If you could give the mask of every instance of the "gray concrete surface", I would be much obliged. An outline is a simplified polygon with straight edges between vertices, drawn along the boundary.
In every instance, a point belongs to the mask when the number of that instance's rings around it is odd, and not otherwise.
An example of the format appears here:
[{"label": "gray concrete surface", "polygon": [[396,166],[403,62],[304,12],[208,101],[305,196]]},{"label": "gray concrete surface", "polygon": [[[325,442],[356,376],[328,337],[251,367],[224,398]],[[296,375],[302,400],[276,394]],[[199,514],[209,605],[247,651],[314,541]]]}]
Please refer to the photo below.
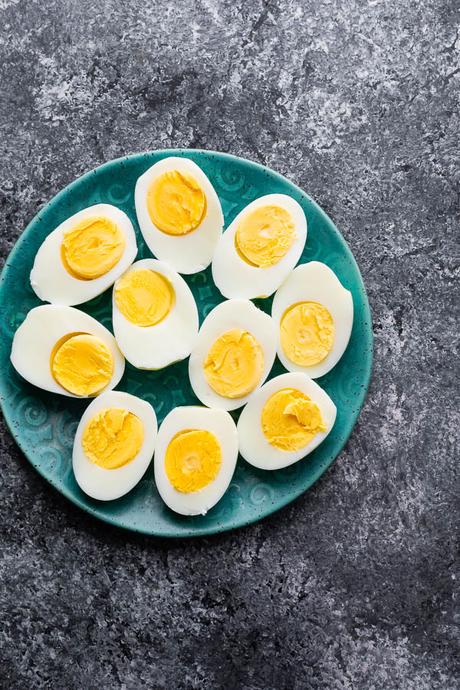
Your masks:
[{"label": "gray concrete surface", "polygon": [[101,162],[133,151],[172,146],[213,148],[248,157],[273,167],[306,189],[330,214],[349,242],[362,270],[373,310],[376,344],[374,377],[366,405],[345,451],[321,481],[295,504],[255,526],[215,538],[175,543],[131,536],[93,521],[51,490],[24,459],[3,425],[1,429],[0,675],[3,688],[101,689],[124,688],[287,690],[452,690],[458,686],[458,610],[455,603],[458,532],[458,383],[455,379],[458,318],[459,82],[459,4],[453,0],[255,0],[183,0],[179,3],[105,0],[0,0],[0,246],[3,261],[28,221],[64,185]]}]

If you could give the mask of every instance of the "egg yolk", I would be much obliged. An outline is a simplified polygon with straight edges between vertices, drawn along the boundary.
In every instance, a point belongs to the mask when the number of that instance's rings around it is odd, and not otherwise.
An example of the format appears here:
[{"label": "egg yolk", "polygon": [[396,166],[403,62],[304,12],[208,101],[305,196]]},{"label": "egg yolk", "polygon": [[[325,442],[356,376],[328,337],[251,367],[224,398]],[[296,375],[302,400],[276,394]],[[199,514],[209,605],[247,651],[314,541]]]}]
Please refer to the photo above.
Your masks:
[{"label": "egg yolk", "polygon": [[125,238],[118,225],[108,218],[104,217],[91,217],[80,222],[71,230],[65,233],[61,247],[61,255],[64,266],[69,273],[80,280],[91,280],[103,276],[115,266],[121,258],[125,248]]},{"label": "egg yolk", "polygon": [[288,388],[275,392],[266,402],[262,411],[262,430],[268,442],[273,446],[284,451],[296,451],[307,445],[317,433],[326,431],[326,426],[323,421],[320,409],[308,396],[296,389]]},{"label": "egg yolk", "polygon": [[244,217],[238,226],[235,236],[235,246],[240,257],[250,265],[260,268],[267,268],[276,264],[286,255],[296,239],[295,228],[291,214],[284,208],[276,206],[263,206],[255,209]]},{"label": "egg yolk", "polygon": [[169,280],[159,273],[148,269],[142,269],[134,271],[130,271],[118,281],[115,292],[116,305],[124,317],[134,324],[143,327],[153,326],[161,322],[170,312],[175,302],[175,294],[174,289]]},{"label": "egg yolk", "polygon": [[287,309],[282,317],[280,325],[280,339],[282,348],[287,358],[294,363],[300,366],[313,366],[324,360],[328,355],[333,347],[335,331],[333,319],[327,308],[316,302],[300,302]]},{"label": "egg yolk", "polygon": [[84,334],[70,334],[65,336],[57,342],[51,354],[50,363],[52,374],[57,383],[74,395],[83,396],[95,396],[104,389],[112,378],[114,367],[113,357],[109,349],[101,339],[93,335]]},{"label": "egg yolk", "polygon": [[172,170],[162,174],[153,180],[147,192],[147,208],[151,221],[164,233],[175,236],[182,236],[194,231],[201,223],[206,213],[207,203],[205,193],[198,183],[190,174]]},{"label": "egg yolk", "polygon": [[174,488],[179,492],[186,493],[198,491],[214,481],[218,474],[222,463],[222,454],[220,445],[215,435],[207,430],[191,429],[193,430],[184,430],[175,435],[167,447],[165,458],[165,468],[168,479]]},{"label": "egg yolk", "polygon": [[91,419],[84,430],[82,437],[82,444],[84,452],[91,462],[105,469],[116,469],[124,466],[131,462],[138,454],[142,446],[144,438],[144,427],[142,421],[134,414],[124,409],[116,408],[108,408],[101,411]]},{"label": "egg yolk", "polygon": [[206,380],[212,389],[221,396],[232,399],[242,397],[249,394],[258,384],[262,376],[264,365],[264,357],[262,349],[258,342],[249,332],[238,329],[233,329],[221,335],[213,344],[209,351],[204,364],[204,372]]}]

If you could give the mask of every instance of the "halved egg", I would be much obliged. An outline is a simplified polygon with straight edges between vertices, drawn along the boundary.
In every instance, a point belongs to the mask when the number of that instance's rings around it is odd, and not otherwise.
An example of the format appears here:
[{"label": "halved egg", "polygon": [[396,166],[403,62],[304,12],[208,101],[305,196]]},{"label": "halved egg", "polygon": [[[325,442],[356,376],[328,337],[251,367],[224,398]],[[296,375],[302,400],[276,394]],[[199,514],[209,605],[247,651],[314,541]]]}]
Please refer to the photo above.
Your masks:
[{"label": "halved egg", "polygon": [[45,239],[37,253],[30,276],[31,286],[40,299],[55,304],[69,306],[83,303],[97,296],[111,286],[133,261],[137,253],[136,237],[131,221],[124,212],[112,205],[106,204],[97,204],[80,211],[64,221]]},{"label": "halved egg", "polygon": [[238,453],[238,438],[235,423],[227,411],[202,407],[185,406],[173,409],[165,418],[159,430],[155,451],[154,464],[156,486],[163,501],[174,511],[183,515],[203,515],[221,499],[230,483],[235,469]]},{"label": "halved egg", "polygon": [[87,314],[72,307],[52,305],[43,305],[32,309],[14,335],[11,354],[11,362],[19,374],[32,384],[48,391],[72,397],[93,397],[116,386],[124,372],[125,360],[117,345],[114,337],[103,325]]},{"label": "halved egg", "polygon": [[219,304],[209,313],[201,326],[196,344],[192,352],[189,363],[189,376],[193,390],[202,403],[210,407],[233,410],[245,404],[251,394],[260,387],[267,377],[273,364],[276,353],[276,332],[271,317],[257,308],[251,301],[242,299],[232,299]]},{"label": "halved egg", "polygon": [[285,279],[300,257],[306,242],[307,232],[307,222],[303,209],[292,197],[281,194],[271,194],[256,199],[242,210],[226,230],[219,241],[212,262],[212,275],[216,285],[225,298],[247,298],[266,297],[272,294]]},{"label": "halved egg", "polygon": [[279,289],[274,298],[272,308],[272,317],[278,333],[278,357],[287,370],[307,373],[312,378],[323,376],[335,366],[345,351],[350,338],[353,322],[353,302],[351,293],[344,288],[333,271],[324,263],[314,261],[297,267]]},{"label": "halved egg", "polygon": [[146,259],[134,263],[123,276],[118,279],[113,289],[113,324],[115,336],[119,346],[126,358],[133,366],[143,369],[159,369],[187,357],[195,343],[198,332],[198,316],[196,304],[192,292],[181,276],[166,264],[153,259]]},{"label": "halved egg", "polygon": [[73,469],[76,480],[81,489],[92,498],[104,501],[116,499],[130,491],[142,478],[153,456],[157,432],[157,421],[155,411],[149,403],[135,396],[123,392],[111,391],[101,395],[89,405],[81,419],[76,432],[73,449]]},{"label": "halved egg", "polygon": [[256,391],[242,411],[238,423],[239,448],[241,454],[248,463],[260,469],[273,470],[288,466],[300,460],[313,451],[327,436],[333,427],[336,417],[336,406],[324,390],[304,373],[287,373],[273,378]]},{"label": "halved egg", "polygon": [[198,165],[186,158],[168,157],[154,164],[137,180],[135,191],[135,201],[137,217],[141,231],[149,248],[157,258],[168,263],[179,273],[188,274],[199,272],[209,265],[223,228],[223,215],[219,198],[210,181]]}]

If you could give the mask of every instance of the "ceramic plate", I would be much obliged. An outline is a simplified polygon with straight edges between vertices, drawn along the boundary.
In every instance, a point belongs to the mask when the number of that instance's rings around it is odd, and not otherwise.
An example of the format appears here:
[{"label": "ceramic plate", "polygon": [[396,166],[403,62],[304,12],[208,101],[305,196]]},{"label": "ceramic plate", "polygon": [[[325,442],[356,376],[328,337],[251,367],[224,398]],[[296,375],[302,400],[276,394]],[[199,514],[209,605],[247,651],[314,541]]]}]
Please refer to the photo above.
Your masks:
[{"label": "ceramic plate", "polygon": [[[350,250],[331,220],[307,194],[280,175],[260,165],[222,153],[192,150],[164,150],[130,156],[110,162],[82,176],[58,194],[33,220],[21,236],[6,262],[0,281],[0,399],[6,421],[15,439],[29,461],[44,478],[71,501],[92,515],[116,526],[152,535],[174,537],[213,534],[252,523],[288,504],[308,489],[333,462],[349,437],[363,403],[370,377],[372,360],[372,333],[369,306],[361,275]],[[9,358],[13,334],[31,308],[40,303],[29,285],[29,274],[37,251],[45,237],[67,217],[87,206],[102,202],[116,205],[128,214],[136,229],[139,247],[138,259],[150,256],[137,226],[134,204],[134,188],[137,178],[152,164],[169,155],[188,157],[201,166],[214,185],[221,200],[227,226],[244,206],[261,195],[278,192],[290,195],[302,205],[308,219],[308,239],[300,263],[316,259],[327,263],[353,295],[355,316],[351,339],[346,352],[336,367],[318,381],[335,402],[338,412],[334,428],[325,441],[304,460],[286,469],[271,472],[254,469],[240,457],[231,486],[222,500],[205,516],[186,518],[175,514],[163,504],[154,485],[152,464],[141,482],[126,497],[110,502],[101,502],[88,498],[76,485],[71,466],[72,443],[77,424],[88,402],[43,392],[22,380],[12,367]],[[123,378],[117,388],[144,398],[155,407],[159,423],[174,406],[198,403],[188,381],[187,360],[156,372],[138,371],[128,364]],[[223,298],[215,287],[209,270],[185,278],[196,299],[201,320]],[[80,307],[111,329],[111,289]],[[259,307],[270,312],[271,298],[255,301]],[[277,360],[269,378],[285,371]]]}]

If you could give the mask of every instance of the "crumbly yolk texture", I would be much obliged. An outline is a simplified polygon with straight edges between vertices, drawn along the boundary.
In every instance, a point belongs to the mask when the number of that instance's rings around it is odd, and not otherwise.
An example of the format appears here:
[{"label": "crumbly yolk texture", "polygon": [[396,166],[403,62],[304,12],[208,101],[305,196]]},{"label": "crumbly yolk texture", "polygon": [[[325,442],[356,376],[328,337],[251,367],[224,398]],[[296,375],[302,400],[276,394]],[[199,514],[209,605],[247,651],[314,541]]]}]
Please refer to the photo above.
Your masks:
[{"label": "crumbly yolk texture", "polygon": [[138,454],[142,446],[144,438],[144,427],[142,421],[134,414],[125,409],[115,408],[108,408],[101,411],[91,419],[84,430],[82,437],[82,444],[85,454],[92,463],[109,470],[121,468],[131,462]]},{"label": "crumbly yolk texture", "polygon": [[264,365],[264,357],[262,348],[252,334],[240,329],[233,329],[219,336],[211,347],[204,363],[204,372],[206,380],[212,389],[221,396],[232,399],[242,397],[252,392],[259,383],[262,376]]},{"label": "crumbly yolk texture", "polygon": [[71,230],[65,233],[61,247],[61,256],[64,266],[69,273],[80,280],[93,280],[106,274],[115,266],[122,257],[126,244],[124,235],[118,225],[108,218],[100,216],[85,219],[79,223]]},{"label": "crumbly yolk texture", "polygon": [[266,402],[262,411],[262,428],[267,441],[273,446],[284,451],[296,451],[306,446],[314,437],[318,433],[326,431],[326,426],[322,418],[321,412],[317,404],[301,391],[291,388],[287,388],[275,392]]},{"label": "crumbly yolk texture", "polygon": [[191,175],[176,170],[172,170],[162,174],[153,180],[147,192],[147,207],[150,218],[156,227],[166,234],[176,236],[182,236],[194,231],[201,223],[206,213],[207,205],[205,193],[198,183]]},{"label": "crumbly yolk texture", "polygon": [[118,308],[125,318],[134,324],[143,327],[153,326],[161,322],[170,312],[175,302],[175,294],[174,289],[169,280],[159,273],[148,269],[141,269],[129,272],[118,281],[115,291],[115,299]]},{"label": "crumbly yolk texture", "polygon": [[328,355],[333,347],[335,332],[334,322],[329,310],[318,302],[300,302],[287,309],[283,315],[280,324],[280,336],[281,346],[287,358],[297,365],[306,367],[313,366],[323,361]]},{"label": "crumbly yolk texture", "polygon": [[296,239],[295,227],[291,214],[284,208],[272,205],[257,208],[243,218],[238,226],[235,236],[235,244],[238,254],[246,263],[259,268],[268,268],[278,263],[287,253]]},{"label": "crumbly yolk texture", "polygon": [[111,380],[114,368],[114,363],[112,353],[101,339],[93,335],[87,334],[69,334],[57,342],[51,354],[50,363],[52,375],[58,384],[71,393],[78,396],[94,396],[103,390]]},{"label": "crumbly yolk texture", "polygon": [[167,447],[165,458],[165,468],[167,476],[172,486],[178,491],[184,493],[190,493],[202,489],[215,480],[220,470],[222,462],[222,454],[220,445],[215,435],[207,430],[193,429],[191,430],[184,430],[175,435]]}]

